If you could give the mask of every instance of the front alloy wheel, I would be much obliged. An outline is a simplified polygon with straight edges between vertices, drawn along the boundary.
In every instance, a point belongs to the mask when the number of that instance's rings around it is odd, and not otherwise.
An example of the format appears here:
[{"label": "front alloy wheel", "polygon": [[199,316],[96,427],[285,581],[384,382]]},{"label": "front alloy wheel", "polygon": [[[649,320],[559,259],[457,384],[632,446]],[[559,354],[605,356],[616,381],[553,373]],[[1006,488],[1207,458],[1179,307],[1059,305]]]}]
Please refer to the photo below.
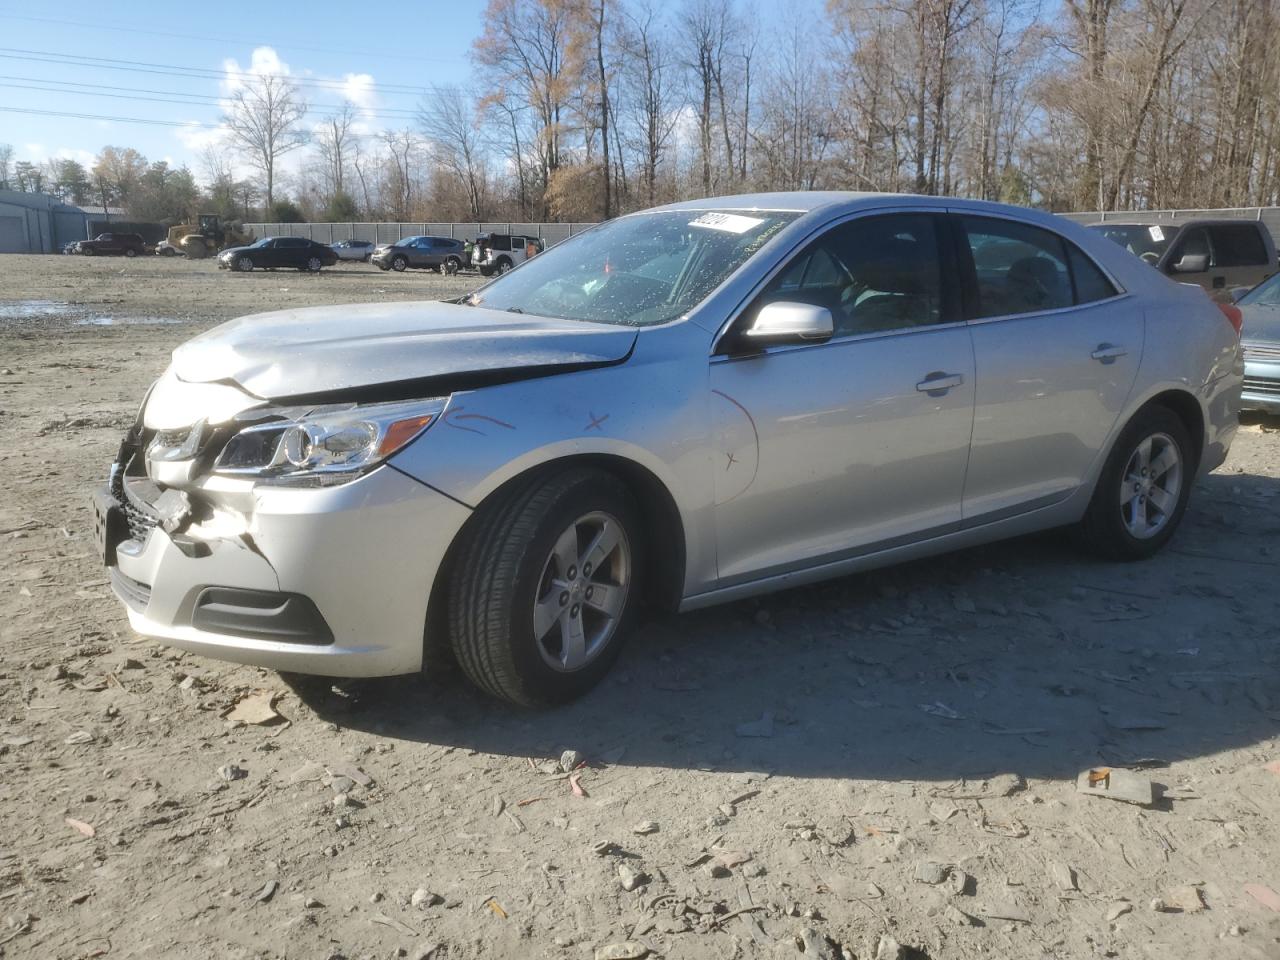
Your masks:
[{"label": "front alloy wheel", "polygon": [[236,269],[241,272],[250,272],[255,268],[252,259],[247,256],[241,256],[236,261]]},{"label": "front alloy wheel", "polygon": [[446,602],[449,639],[456,660],[475,685],[497,697],[522,705],[545,705],[566,702],[586,692],[602,678],[618,654],[640,593],[645,544],[639,508],[629,489],[615,476],[598,470],[577,467],[518,480],[482,504],[461,536],[450,565]]},{"label": "front alloy wheel", "polygon": [[402,256],[396,256],[391,262],[391,268],[398,272],[402,272],[408,267],[407,259]]},{"label": "front alloy wheel", "polygon": [[616,631],[630,584],[631,549],[625,533],[617,519],[603,512],[595,511],[576,520],[561,534],[545,563],[533,612],[533,629],[539,652],[552,669],[568,672],[581,669],[603,649]]}]

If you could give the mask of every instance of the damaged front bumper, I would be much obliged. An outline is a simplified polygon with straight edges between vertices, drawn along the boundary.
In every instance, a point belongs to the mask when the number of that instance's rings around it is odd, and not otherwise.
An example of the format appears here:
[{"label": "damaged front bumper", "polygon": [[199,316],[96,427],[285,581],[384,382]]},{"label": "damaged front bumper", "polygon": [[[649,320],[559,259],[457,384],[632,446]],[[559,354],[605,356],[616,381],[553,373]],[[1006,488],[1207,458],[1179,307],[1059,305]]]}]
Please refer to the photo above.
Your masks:
[{"label": "damaged front bumper", "polygon": [[205,656],[286,671],[344,677],[393,675],[421,670],[428,599],[446,550],[471,512],[466,507],[385,465],[349,483],[327,488],[285,488],[214,478],[192,495],[208,507],[191,520],[185,495],[168,489],[152,503],[133,493],[116,468],[109,486],[95,495],[100,544],[114,591],[125,605],[132,627],[139,633]]}]

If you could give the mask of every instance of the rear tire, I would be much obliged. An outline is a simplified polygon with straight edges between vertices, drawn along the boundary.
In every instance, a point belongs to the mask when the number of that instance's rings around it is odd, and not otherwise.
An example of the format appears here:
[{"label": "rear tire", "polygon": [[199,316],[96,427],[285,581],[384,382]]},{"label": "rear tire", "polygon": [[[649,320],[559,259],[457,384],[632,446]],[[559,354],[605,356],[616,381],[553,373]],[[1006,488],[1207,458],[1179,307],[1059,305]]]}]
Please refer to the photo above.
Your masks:
[{"label": "rear tire", "polygon": [[1101,472],[1091,502],[1078,528],[1078,539],[1090,551],[1106,559],[1125,561],[1148,559],[1164,547],[1173,536],[1184,515],[1197,465],[1191,439],[1181,419],[1169,409],[1158,405],[1142,409],[1121,432]]},{"label": "rear tire", "polygon": [[445,261],[441,271],[446,275],[455,275],[461,270],[461,261],[455,257],[448,257]]},{"label": "rear tire", "polygon": [[508,258],[504,257],[497,260],[497,270],[498,274],[505,274],[514,268],[514,263]]},{"label": "rear tire", "polygon": [[645,551],[639,510],[628,488],[613,475],[590,469],[572,468],[518,485],[479,509],[449,569],[448,619],[450,639],[457,662],[475,685],[493,696],[526,706],[551,705],[573,700],[596,685],[616,660],[639,600]]},{"label": "rear tire", "polygon": [[137,250],[130,248],[124,251],[124,255],[128,258],[132,258],[137,256]]},{"label": "rear tire", "polygon": [[319,273],[322,267],[322,262],[319,257],[311,257],[307,263],[305,269],[313,273]]}]

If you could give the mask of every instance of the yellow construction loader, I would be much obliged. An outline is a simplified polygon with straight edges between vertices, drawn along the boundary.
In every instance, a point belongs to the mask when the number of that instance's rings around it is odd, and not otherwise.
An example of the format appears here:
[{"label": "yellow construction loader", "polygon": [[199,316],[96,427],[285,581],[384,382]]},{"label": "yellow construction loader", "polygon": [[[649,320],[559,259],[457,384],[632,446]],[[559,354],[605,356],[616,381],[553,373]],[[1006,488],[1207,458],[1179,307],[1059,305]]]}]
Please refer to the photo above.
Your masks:
[{"label": "yellow construction loader", "polygon": [[184,254],[191,259],[200,259],[211,256],[228,247],[249,245],[255,238],[253,232],[234,221],[224,221],[217,215],[199,215],[197,224],[181,224],[170,227],[166,243],[160,245],[156,251],[162,255]]}]

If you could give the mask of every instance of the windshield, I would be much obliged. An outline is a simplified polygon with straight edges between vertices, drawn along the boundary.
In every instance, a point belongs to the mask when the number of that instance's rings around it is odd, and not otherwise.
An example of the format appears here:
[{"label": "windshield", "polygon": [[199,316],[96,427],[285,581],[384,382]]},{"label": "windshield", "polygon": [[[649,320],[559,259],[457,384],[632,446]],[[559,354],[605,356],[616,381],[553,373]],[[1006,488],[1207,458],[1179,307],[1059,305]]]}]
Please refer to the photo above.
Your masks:
[{"label": "windshield", "polygon": [[684,210],[633,215],[616,219],[557,245],[462,301],[467,304],[557,318],[636,326],[660,324],[672,320],[698,304],[782,228],[800,215],[793,212],[759,211],[745,212]]},{"label": "windshield", "polygon": [[1240,305],[1280,306],[1280,274],[1277,274],[1256,286],[1236,302]]},{"label": "windshield", "polygon": [[1153,263],[1159,259],[1169,247],[1180,228],[1159,224],[1146,225],[1136,224],[1094,224],[1089,228],[1102,233],[1105,237],[1143,259]]}]

